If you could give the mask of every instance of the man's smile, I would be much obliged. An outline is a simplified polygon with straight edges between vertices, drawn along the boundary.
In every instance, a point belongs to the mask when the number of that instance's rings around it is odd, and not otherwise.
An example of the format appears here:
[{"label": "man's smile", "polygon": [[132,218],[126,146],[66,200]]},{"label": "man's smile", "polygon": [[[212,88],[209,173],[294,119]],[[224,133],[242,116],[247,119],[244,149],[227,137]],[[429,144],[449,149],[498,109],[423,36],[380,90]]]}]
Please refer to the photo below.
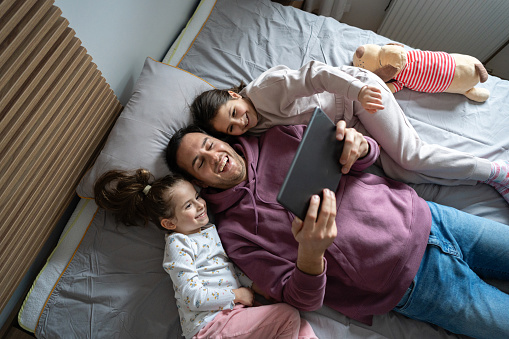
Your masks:
[{"label": "man's smile", "polygon": [[228,162],[229,159],[228,156],[224,156],[221,161],[219,166],[218,171],[219,173],[223,172],[223,171],[225,167]]}]

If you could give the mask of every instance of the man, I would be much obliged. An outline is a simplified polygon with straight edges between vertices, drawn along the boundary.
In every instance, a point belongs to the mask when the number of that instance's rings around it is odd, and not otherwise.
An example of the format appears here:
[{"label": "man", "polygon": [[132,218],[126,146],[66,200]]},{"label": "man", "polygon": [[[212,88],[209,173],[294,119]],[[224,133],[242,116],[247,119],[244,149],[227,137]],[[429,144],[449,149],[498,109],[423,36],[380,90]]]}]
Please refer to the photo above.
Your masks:
[{"label": "man", "polygon": [[[194,177],[194,182],[205,188],[202,192],[216,218],[220,237],[228,255],[264,292],[274,299],[286,302],[302,310],[316,310],[324,303],[350,317],[369,324],[373,314],[383,314],[393,309],[408,316],[437,324],[453,332],[482,337],[488,328],[493,331],[493,324],[486,325],[495,318],[501,334],[509,334],[509,323],[502,308],[509,306],[509,296],[499,291],[490,304],[484,300],[476,302],[475,315],[468,316],[472,301],[463,302],[469,293],[452,293],[459,290],[468,290],[472,283],[484,293],[494,290],[479,278],[462,258],[444,253],[444,248],[469,232],[480,232],[480,219],[465,213],[423,201],[408,185],[362,172],[375,161],[379,154],[377,142],[338,122],[338,139],[345,139],[345,148],[340,160],[349,175],[344,175],[335,193],[324,189],[321,205],[318,197],[313,197],[304,222],[295,217],[276,202],[276,198],[306,126],[280,126],[272,128],[259,138],[244,135],[230,145],[192,128],[180,131],[170,141],[167,151],[167,161],[171,169]],[[489,262],[496,261],[497,269],[509,271],[509,253],[490,252],[509,247],[508,227],[489,221],[490,233],[496,229],[497,236],[489,241],[490,250],[481,254],[490,256]],[[478,317],[480,309],[501,309],[501,316]],[[437,234],[442,239],[449,239],[445,244],[436,241]],[[441,215],[451,215],[446,222],[441,220]],[[429,307],[434,307],[434,312],[422,312]],[[452,305],[458,309],[455,315],[451,313]],[[413,306],[405,304],[411,297]],[[442,278],[437,283],[436,274]]]}]

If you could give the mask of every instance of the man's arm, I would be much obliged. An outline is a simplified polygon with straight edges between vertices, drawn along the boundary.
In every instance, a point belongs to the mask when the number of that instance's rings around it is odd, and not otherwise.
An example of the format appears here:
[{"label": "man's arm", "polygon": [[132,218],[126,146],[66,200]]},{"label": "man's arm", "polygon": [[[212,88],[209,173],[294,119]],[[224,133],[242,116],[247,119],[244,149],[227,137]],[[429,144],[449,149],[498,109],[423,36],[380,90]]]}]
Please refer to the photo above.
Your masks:
[{"label": "man's arm", "polygon": [[[322,306],[325,293],[326,283],[326,269],[325,252],[335,239],[337,235],[337,229],[335,220],[336,214],[336,204],[335,193],[327,189],[323,189],[323,200],[320,207],[320,199],[316,194],[311,198],[310,205],[304,221],[301,220],[296,216],[292,223],[292,232],[297,242],[299,243],[297,256],[296,267],[293,276],[294,279],[288,281],[284,289],[285,302],[292,304],[298,303],[301,300],[311,300],[314,304],[309,304],[307,309],[301,306],[300,309],[310,310],[314,310]],[[293,299],[296,296],[297,300]]]},{"label": "man's arm", "polygon": [[297,268],[303,272],[312,275],[318,275],[324,272],[325,268],[324,259],[325,252],[335,239],[337,234],[337,229],[335,221],[336,215],[336,201],[334,192],[324,188],[323,193],[323,201],[319,212],[320,199],[318,195],[313,195],[311,199],[310,204],[305,220],[303,221],[296,217],[292,223],[292,232],[297,242],[299,243],[297,261]]},{"label": "man's arm", "polygon": [[380,151],[376,142],[372,139],[363,135],[352,128],[347,128],[345,121],[341,120],[336,125],[336,139],[340,141],[344,139],[344,146],[342,154],[339,160],[342,165],[342,173],[347,174],[353,166],[355,170],[360,171],[368,167],[375,162],[379,155]]},{"label": "man's arm", "polygon": [[[277,233],[281,243],[273,246],[283,249],[283,253],[273,250],[262,247],[258,244],[249,241],[233,232],[228,232],[221,236],[223,244],[231,244],[228,255],[253,281],[253,285],[257,285],[261,289],[256,292],[262,294],[265,298],[287,303],[303,311],[312,311],[322,307],[326,283],[325,269],[322,274],[314,275],[303,272],[297,266],[298,251],[288,225],[287,232]],[[266,243],[263,239],[261,243]]]}]

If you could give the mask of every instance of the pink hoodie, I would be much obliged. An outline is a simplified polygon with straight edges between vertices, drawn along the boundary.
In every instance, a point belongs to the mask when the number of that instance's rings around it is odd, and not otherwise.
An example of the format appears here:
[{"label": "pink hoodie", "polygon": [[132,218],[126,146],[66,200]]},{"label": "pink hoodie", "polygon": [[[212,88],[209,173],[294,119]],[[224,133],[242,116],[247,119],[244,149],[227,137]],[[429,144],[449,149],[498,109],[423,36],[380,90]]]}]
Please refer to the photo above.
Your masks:
[{"label": "pink hoodie", "polygon": [[339,235],[326,252],[326,268],[324,273],[318,276],[307,275],[295,267],[298,245],[291,231],[292,215],[275,200],[306,127],[299,126],[278,126],[270,129],[260,137],[242,136],[234,146],[237,152],[247,158],[248,180],[228,190],[205,189],[202,193],[215,217],[215,221],[224,247],[229,257],[255,282],[267,293],[277,300],[286,302],[302,310],[317,310],[323,303],[354,319],[370,324],[373,315],[386,313],[397,305],[417,272],[427,243],[431,225],[431,216],[427,203],[405,184],[371,174],[359,172],[371,165],[378,158],[379,150],[373,139],[366,138],[370,144],[370,154],[355,163],[351,173],[343,176],[336,192],[338,210],[336,221]]}]

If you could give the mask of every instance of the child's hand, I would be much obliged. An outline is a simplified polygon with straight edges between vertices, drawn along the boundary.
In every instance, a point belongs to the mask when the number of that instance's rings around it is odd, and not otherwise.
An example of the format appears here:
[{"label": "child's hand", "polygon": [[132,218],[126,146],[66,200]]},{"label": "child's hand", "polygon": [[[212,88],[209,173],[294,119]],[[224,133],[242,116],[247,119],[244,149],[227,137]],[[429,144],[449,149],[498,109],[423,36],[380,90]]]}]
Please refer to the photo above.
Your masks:
[{"label": "child's hand", "polygon": [[364,109],[368,112],[373,114],[378,110],[385,109],[382,103],[382,99],[381,90],[378,88],[373,86],[365,85],[361,90],[358,95],[358,99]]},{"label": "child's hand", "polygon": [[252,306],[253,304],[254,298],[254,294],[252,290],[248,288],[242,287],[240,288],[231,290],[234,292],[235,296],[234,303],[238,303],[242,304],[246,306]]}]

